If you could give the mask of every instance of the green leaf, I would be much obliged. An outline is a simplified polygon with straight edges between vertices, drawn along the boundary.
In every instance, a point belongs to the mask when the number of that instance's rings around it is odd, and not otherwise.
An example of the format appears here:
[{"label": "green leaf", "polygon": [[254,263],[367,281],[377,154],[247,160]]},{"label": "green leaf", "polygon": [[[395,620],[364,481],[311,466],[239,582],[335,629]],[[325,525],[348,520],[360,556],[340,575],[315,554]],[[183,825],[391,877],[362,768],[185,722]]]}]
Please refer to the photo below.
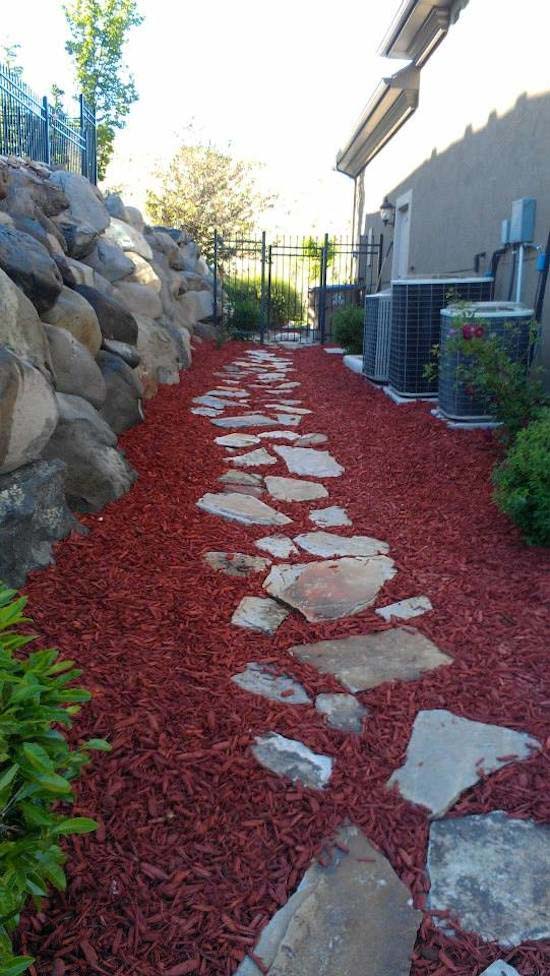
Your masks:
[{"label": "green leaf", "polygon": [[74,818],[68,818],[56,824],[52,831],[53,835],[83,834],[95,831],[98,827],[97,822],[89,818],[78,817]]},{"label": "green leaf", "polygon": [[45,749],[35,742],[28,742],[23,744],[21,751],[32,767],[44,773],[48,774],[54,771],[54,765]]},{"label": "green leaf", "polygon": [[30,965],[34,962],[34,958],[27,956],[21,956],[17,957],[13,957],[12,960],[5,963],[0,963],[0,976],[19,976],[27,970]]},{"label": "green leaf", "polygon": [[35,782],[45,790],[57,795],[72,794],[71,786],[65,778],[55,773],[48,774],[38,774],[35,778]]},{"label": "green leaf", "polygon": [[0,793],[8,786],[9,786],[15,777],[19,769],[19,764],[13,764],[9,769],[4,772],[0,778]]},{"label": "green leaf", "polygon": [[65,874],[60,865],[52,861],[48,861],[43,868],[44,873],[57,890],[64,891],[66,888],[66,879]]},{"label": "green leaf", "polygon": [[112,752],[112,747],[108,741],[104,739],[98,738],[93,738],[88,740],[83,743],[83,748],[92,750],[96,751],[107,752]]}]

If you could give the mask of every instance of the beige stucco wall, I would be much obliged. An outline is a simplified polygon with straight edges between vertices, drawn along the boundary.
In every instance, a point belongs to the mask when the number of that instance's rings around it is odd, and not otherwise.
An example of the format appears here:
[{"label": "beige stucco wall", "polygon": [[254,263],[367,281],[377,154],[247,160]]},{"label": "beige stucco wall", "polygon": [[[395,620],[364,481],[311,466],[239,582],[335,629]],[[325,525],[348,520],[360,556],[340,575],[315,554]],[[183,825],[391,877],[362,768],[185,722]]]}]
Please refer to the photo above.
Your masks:
[{"label": "beige stucco wall", "polygon": [[[550,0],[472,0],[422,71],[419,109],[366,169],[359,199],[365,197],[360,222],[365,232],[372,226],[377,235],[383,229],[378,217],[379,204],[386,193],[394,203],[399,196],[412,189],[410,256],[410,273],[442,273],[472,269],[476,252],[487,251],[487,263],[500,242],[501,220],[509,215],[513,199],[533,195],[537,200],[536,242],[544,244],[550,229],[550,57],[548,51],[550,32]],[[533,251],[527,263],[523,299],[532,304],[536,280]],[[550,365],[550,283],[545,316],[545,360]],[[505,262],[498,276],[497,297],[505,297],[508,281]],[[386,264],[385,280],[391,275],[391,257]],[[385,230],[386,245],[392,235]],[[388,61],[388,75],[395,66]]]}]

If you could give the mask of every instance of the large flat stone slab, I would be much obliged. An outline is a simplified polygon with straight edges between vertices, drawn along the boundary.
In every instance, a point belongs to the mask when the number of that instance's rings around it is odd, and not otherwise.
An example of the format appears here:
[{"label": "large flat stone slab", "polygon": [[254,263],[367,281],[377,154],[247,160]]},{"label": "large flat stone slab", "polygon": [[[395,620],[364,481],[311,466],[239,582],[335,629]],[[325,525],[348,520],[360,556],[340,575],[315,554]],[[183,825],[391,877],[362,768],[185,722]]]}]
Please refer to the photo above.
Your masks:
[{"label": "large flat stone slab", "polygon": [[520,976],[517,970],[502,960],[497,960],[483,972],[480,976]]},{"label": "large flat stone slab", "polygon": [[302,686],[292,678],[286,675],[279,675],[273,668],[254,662],[250,662],[244,671],[233,676],[231,680],[244,690],[272,700],[280,701],[286,704],[309,704],[311,700]]},{"label": "large flat stone slab", "polygon": [[324,485],[314,482],[285,477],[269,476],[265,478],[265,484],[270,495],[274,498],[281,501],[292,502],[313,500],[329,496],[328,492]]},{"label": "large flat stone slab", "polygon": [[203,559],[206,564],[216,571],[220,571],[230,576],[241,577],[246,577],[252,574],[265,571],[271,564],[271,560],[263,557],[256,556],[252,556],[242,553],[229,553],[221,551],[210,551],[203,554]]},{"label": "large flat stone slab", "polygon": [[367,536],[356,536],[346,537],[323,531],[316,531],[297,535],[293,541],[302,549],[314,555],[325,557],[350,556],[370,556],[388,553],[389,547],[387,543]]},{"label": "large flat stone slab", "polygon": [[224,400],[217,397],[206,395],[193,398],[193,403],[223,411],[228,405],[227,401]]},{"label": "large flat stone slab", "polygon": [[453,663],[452,659],[443,653],[426,637],[412,627],[399,627],[374,633],[293,646],[288,650],[301,661],[310,664],[322,673],[334,675],[341,684],[353,693],[367,690],[389,681],[411,681],[420,678],[424,672]]},{"label": "large flat stone slab", "polygon": [[267,598],[247,596],[243,598],[240,602],[232,617],[231,622],[235,625],[243,628],[255,630],[271,635],[275,632],[288,615],[288,609],[274,600]]},{"label": "large flat stone slab", "polygon": [[345,509],[338,506],[330,506],[326,508],[311,510],[308,517],[315,524],[321,527],[352,526],[352,522],[349,518]]},{"label": "large flat stone slab", "polygon": [[409,889],[401,882],[384,856],[372,846],[363,833],[354,825],[339,830],[334,844],[326,843],[332,854],[322,864],[316,861],[310,866],[296,891],[265,927],[254,950],[255,956],[262,962],[263,972],[250,957],[243,961],[235,976],[368,976],[410,976],[413,949],[422,915],[413,908]]},{"label": "large flat stone slab", "polygon": [[255,467],[259,466],[272,465],[277,463],[277,459],[262,447],[251,451],[245,454],[235,456],[229,459],[229,463],[233,464],[239,467]]},{"label": "large flat stone slab", "polygon": [[385,556],[376,556],[371,558],[351,557],[290,566],[282,564],[273,568],[263,585],[270,595],[300,611],[311,622],[334,619],[356,614],[372,604],[376,599],[379,591],[386,581],[392,578],[396,571],[392,560]]},{"label": "large flat stone slab", "polygon": [[363,720],[368,712],[353,695],[341,693],[322,693],[315,698],[315,709],[324,716],[326,721],[329,726],[344,732],[361,733]]},{"label": "large flat stone slab", "polygon": [[263,431],[258,435],[261,439],[276,440],[291,442],[293,442],[300,439],[300,435],[293,431],[287,431],[273,430],[271,431]]},{"label": "large flat stone slab", "polygon": [[218,417],[222,416],[222,411],[215,409],[211,407],[200,406],[191,408],[191,413],[195,415],[207,417],[211,418]]},{"label": "large flat stone slab", "polygon": [[268,402],[264,405],[268,408],[272,408],[278,412],[301,416],[304,416],[313,412],[309,409],[290,405],[283,403]]},{"label": "large flat stone slab", "polygon": [[244,414],[239,416],[222,416],[212,420],[213,424],[218,427],[231,429],[235,429],[251,427],[273,426],[274,420],[261,414]]},{"label": "large flat stone slab", "polygon": [[398,619],[408,620],[432,610],[433,608],[429,599],[424,596],[418,596],[405,599],[377,609],[375,613],[388,622],[394,617]]},{"label": "large flat stone slab", "polygon": [[291,539],[286,536],[277,534],[256,540],[255,545],[262,550],[267,552],[276,557],[286,559],[298,553],[298,549],[294,545]]},{"label": "large flat stone slab", "polygon": [[255,435],[234,433],[220,436],[215,438],[215,443],[225,447],[238,448],[252,447],[260,443],[259,437]]},{"label": "large flat stone slab", "polygon": [[322,443],[326,443],[328,439],[327,435],[320,433],[312,433],[300,436],[294,443],[294,447],[313,447]]},{"label": "large flat stone slab", "polygon": [[440,817],[452,806],[463,792],[474,785],[484,776],[494,772],[510,762],[529,758],[533,750],[540,749],[540,742],[528,735],[503,727],[469,720],[442,709],[419,711],[414,723],[405,764],[389,778],[388,787],[396,786],[403,797],[428,809],[433,817]]},{"label": "large flat stone slab", "polygon": [[206,396],[221,397],[235,399],[246,399],[250,394],[245,389],[227,389],[218,389],[207,391]]},{"label": "large flat stone slab", "polygon": [[225,484],[230,485],[242,485],[259,487],[263,487],[264,483],[264,480],[262,475],[254,473],[236,470],[230,470],[221,475],[217,480]]},{"label": "large flat stone slab", "polygon": [[282,525],[287,524],[293,520],[277,511],[257,498],[246,496],[241,493],[207,493],[197,502],[197,506],[203,511],[226,519],[244,524],[271,525]]},{"label": "large flat stone slab", "polygon": [[[451,911],[458,919],[463,930],[475,932],[484,940],[497,942],[503,946],[516,946],[526,940],[550,939],[550,827],[527,820],[511,818],[501,811],[488,814],[446,819],[432,823],[430,830],[427,868],[431,884],[428,900],[428,909]],[[438,923],[443,927],[444,919]]]},{"label": "large flat stone slab", "polygon": [[277,423],[283,426],[297,426],[302,422],[302,417],[294,413],[292,414],[276,413],[275,418]]},{"label": "large flat stone slab", "polygon": [[307,787],[315,789],[322,789],[329,781],[332,771],[332,758],[322,755],[316,754],[300,741],[290,739],[273,732],[256,738],[252,751],[258,762],[267,769],[289,779],[293,782],[298,782]]},{"label": "large flat stone slab", "polygon": [[313,448],[274,446],[274,450],[285,462],[290,473],[294,474],[321,478],[330,477],[339,477],[344,471],[344,467],[340,466],[328,451],[317,450]]}]

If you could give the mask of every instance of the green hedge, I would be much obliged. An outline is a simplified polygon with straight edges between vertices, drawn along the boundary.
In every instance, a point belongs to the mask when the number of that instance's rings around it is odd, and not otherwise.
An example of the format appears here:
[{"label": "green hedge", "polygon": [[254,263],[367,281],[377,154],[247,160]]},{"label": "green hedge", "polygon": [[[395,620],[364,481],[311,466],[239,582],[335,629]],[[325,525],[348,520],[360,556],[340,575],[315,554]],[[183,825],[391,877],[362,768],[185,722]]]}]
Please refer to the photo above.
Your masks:
[{"label": "green hedge", "polygon": [[494,470],[493,477],[496,503],[519,527],[526,542],[533,545],[550,546],[550,409],[542,410],[539,417],[518,433],[503,462]]},{"label": "green hedge", "polygon": [[332,318],[333,333],[335,341],[345,349],[346,353],[351,354],[361,354],[363,350],[364,313],[362,307],[349,305],[346,305],[335,312]]},{"label": "green hedge", "polygon": [[[224,287],[233,310],[232,322],[236,327],[245,331],[251,331],[260,326],[261,306],[261,295],[262,291],[261,278],[254,277],[247,279],[232,278],[224,280]],[[290,321],[301,323],[305,320],[305,309],[301,293],[290,283],[281,279],[272,279],[270,289],[269,319],[272,325],[277,327],[287,325]],[[256,324],[250,328],[248,324],[253,321],[254,314],[256,318]]]},{"label": "green hedge", "polygon": [[81,703],[90,700],[89,692],[72,684],[81,672],[75,669],[72,661],[59,659],[58,650],[48,649],[27,653],[24,649],[35,637],[24,635],[23,630],[31,621],[22,614],[27,601],[0,583],[0,972],[0,976],[18,976],[33,962],[32,958],[12,955],[11,936],[19,921],[19,914],[30,897],[39,908],[41,899],[47,896],[49,885],[63,891],[66,885],[63,865],[66,857],[58,842],[62,836],[92,832],[98,824],[88,818],[71,816],[68,808],[74,800],[71,783],[90,759],[90,750],[108,751],[110,747],[104,740],[90,740],[71,750],[61,729],[69,730]]}]

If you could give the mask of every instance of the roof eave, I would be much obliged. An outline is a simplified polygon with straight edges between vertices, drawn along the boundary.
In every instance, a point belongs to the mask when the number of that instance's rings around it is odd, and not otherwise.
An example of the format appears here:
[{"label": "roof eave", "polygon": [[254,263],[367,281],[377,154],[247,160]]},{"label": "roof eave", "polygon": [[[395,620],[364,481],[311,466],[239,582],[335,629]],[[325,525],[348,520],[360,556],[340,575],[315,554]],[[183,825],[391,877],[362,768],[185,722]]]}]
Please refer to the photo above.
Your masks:
[{"label": "roof eave", "polygon": [[406,0],[401,6],[384,39],[379,52],[384,57],[410,60],[419,65],[424,64],[449,30],[453,0]]}]

